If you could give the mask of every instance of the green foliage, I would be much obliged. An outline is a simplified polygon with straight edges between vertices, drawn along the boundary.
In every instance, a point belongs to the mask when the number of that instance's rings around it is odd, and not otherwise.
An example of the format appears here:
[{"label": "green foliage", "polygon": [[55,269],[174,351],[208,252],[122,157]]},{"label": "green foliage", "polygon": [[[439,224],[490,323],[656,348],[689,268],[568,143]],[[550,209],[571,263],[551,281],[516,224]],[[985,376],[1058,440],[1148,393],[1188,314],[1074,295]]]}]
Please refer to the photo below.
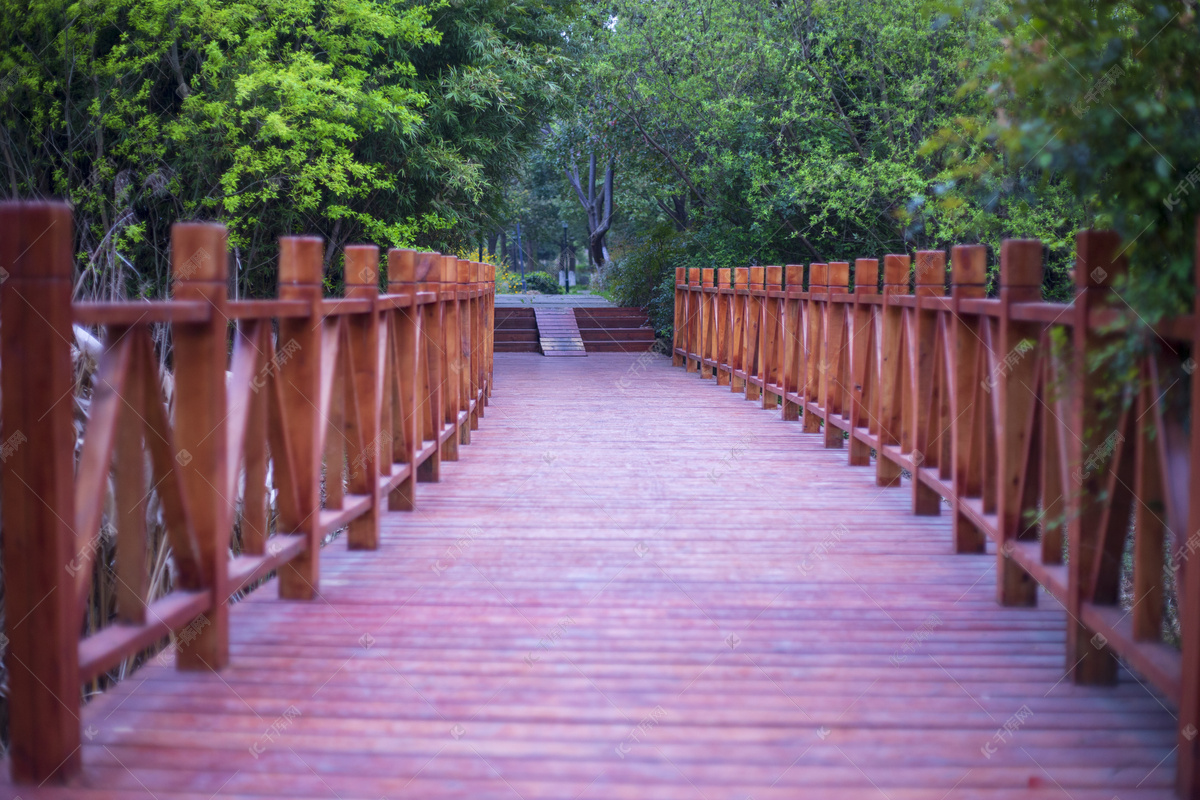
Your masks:
[{"label": "green foliage", "polygon": [[[560,288],[557,279],[544,271],[536,271],[525,274],[525,284],[528,291],[534,291],[546,294],[559,294]],[[517,282],[519,287],[520,278],[517,275]]]},{"label": "green foliage", "polygon": [[647,235],[627,238],[605,270],[605,283],[610,300],[619,306],[645,307],[657,335],[669,337],[674,321],[674,283],[675,267],[686,265],[688,259],[684,236],[677,234],[668,224],[658,224]]},{"label": "green foliage", "polygon": [[[983,86],[958,89],[976,74],[980,62],[1003,52],[1002,36],[990,21],[1004,6],[989,1],[976,14],[951,16],[921,0],[824,0],[814,3],[797,0],[673,0],[654,4],[615,0],[593,18],[575,112],[552,127],[548,146],[562,162],[592,149],[618,155],[617,207],[624,216],[614,231],[614,253],[627,238],[632,252],[640,249],[647,230],[682,200],[687,218],[672,214],[689,265],[718,267],[842,260],[976,241],[997,247],[1004,237],[1039,237],[1051,250],[1049,295],[1063,294],[1074,231],[1088,222],[1083,204],[1054,175],[997,160],[990,145],[969,140],[959,153],[922,144],[942,131],[985,127],[993,106]],[[956,172],[965,164],[976,168],[972,182]]]},{"label": "green foliage", "polygon": [[[1064,175],[1075,198],[1089,205],[1101,227],[1111,227],[1121,233],[1132,269],[1120,293],[1149,323],[1165,314],[1185,311],[1192,295],[1191,266],[1195,218],[1200,212],[1200,112],[1197,107],[1196,75],[1200,70],[1200,28],[1193,3],[1171,6],[1142,1],[1097,4],[1080,0],[1016,0],[998,21],[1006,45],[993,53],[963,92],[974,95],[984,85],[997,112],[986,124],[969,127],[970,148],[993,136],[1015,162],[1034,164],[1042,177]],[[961,20],[979,16],[978,6],[966,5],[957,9]]]},{"label": "green foliage", "polygon": [[568,0],[544,0],[531,4],[486,0],[416,3],[381,0],[133,0],[79,4],[48,0],[27,4],[4,0],[0,28],[0,108],[5,182],[12,196],[65,196],[75,205],[85,292],[111,296],[161,293],[166,283],[169,224],[181,218],[211,218],[228,225],[240,290],[254,294],[274,290],[274,238],[281,233],[304,232],[325,235],[332,251],[353,240],[449,249],[469,238],[503,206],[503,183],[536,136],[539,118],[560,103],[561,31]]}]

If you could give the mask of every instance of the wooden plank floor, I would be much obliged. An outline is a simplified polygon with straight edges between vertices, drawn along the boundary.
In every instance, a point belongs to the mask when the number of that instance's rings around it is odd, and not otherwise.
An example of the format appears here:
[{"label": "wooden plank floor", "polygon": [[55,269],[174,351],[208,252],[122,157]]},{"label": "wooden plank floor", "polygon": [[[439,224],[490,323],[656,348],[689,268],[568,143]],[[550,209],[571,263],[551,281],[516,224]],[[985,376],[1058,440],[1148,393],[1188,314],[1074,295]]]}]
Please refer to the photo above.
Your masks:
[{"label": "wooden plank floor", "polygon": [[[845,451],[825,451],[816,436],[651,355],[599,354],[579,360],[500,354],[493,401],[460,462],[443,465],[444,483],[419,486],[419,512],[387,514],[379,552],[348,552],[339,540],[324,549],[320,601],[281,602],[270,584],[233,609],[233,666],[219,674],[183,674],[155,665],[86,707],[85,773],[74,789],[0,789],[0,798],[521,798],[528,800],[847,798],[1062,798],[1088,800],[1168,799],[1173,772],[1173,718],[1157,698],[1129,675],[1115,688],[1076,688],[1064,679],[1064,613],[1047,600],[1037,609],[1004,609],[993,603],[993,558],[949,554],[949,518],[913,518],[907,489],[876,489],[872,470],[844,467]],[[1016,731],[983,753],[1007,722],[1020,718]]]}]

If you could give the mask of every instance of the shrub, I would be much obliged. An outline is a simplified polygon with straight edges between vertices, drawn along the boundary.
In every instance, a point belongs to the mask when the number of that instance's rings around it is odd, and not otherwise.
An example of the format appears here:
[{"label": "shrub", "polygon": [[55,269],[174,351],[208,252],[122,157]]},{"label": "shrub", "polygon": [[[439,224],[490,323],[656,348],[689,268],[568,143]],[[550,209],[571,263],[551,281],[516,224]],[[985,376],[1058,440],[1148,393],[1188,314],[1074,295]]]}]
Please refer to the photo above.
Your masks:
[{"label": "shrub", "polygon": [[557,279],[544,271],[536,271],[538,272],[527,273],[525,277],[525,283],[527,290],[536,291],[547,294],[555,294],[559,293],[559,287]]},{"label": "shrub", "polygon": [[674,271],[677,266],[686,266],[682,237],[668,225],[662,225],[650,231],[649,235],[628,240],[619,249],[616,256],[604,269],[604,282],[613,302],[620,306],[634,306],[646,309],[657,336],[670,338],[674,320]]}]

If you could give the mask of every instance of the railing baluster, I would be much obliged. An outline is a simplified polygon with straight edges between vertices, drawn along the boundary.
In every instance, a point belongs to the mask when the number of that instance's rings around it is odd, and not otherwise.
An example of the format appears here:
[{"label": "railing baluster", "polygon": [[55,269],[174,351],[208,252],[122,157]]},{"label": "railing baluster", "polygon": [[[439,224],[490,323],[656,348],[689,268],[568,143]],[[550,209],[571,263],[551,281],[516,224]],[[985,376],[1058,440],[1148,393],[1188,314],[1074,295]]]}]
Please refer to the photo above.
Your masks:
[{"label": "railing baluster", "polygon": [[176,664],[181,669],[214,670],[223,668],[229,661],[228,593],[228,557],[230,532],[237,506],[237,497],[222,497],[222,487],[227,487],[226,418],[227,315],[227,264],[225,226],[202,223],[178,223],[172,226],[173,298],[179,300],[205,300],[213,310],[208,322],[176,324],[172,329],[175,372],[174,418],[188,423],[174,425],[176,456],[194,532],[197,537],[202,571],[212,592],[212,603],[206,623],[187,647],[177,649]]},{"label": "railing baluster", "polygon": [[870,349],[874,343],[874,321],[878,312],[878,306],[864,302],[864,298],[873,298],[878,295],[879,263],[877,259],[857,259],[854,266],[855,286],[855,301],[850,317],[850,380],[848,395],[848,416],[850,435],[848,460],[851,466],[869,466],[871,451],[869,443],[861,440],[858,435],[860,429],[865,428],[869,430],[873,429],[871,401],[874,376],[868,371],[875,365],[874,354]]},{"label": "railing baluster", "polygon": [[783,268],[779,266],[767,266],[765,270],[762,303],[762,311],[760,315],[761,361],[760,375],[762,382],[761,406],[765,409],[774,409],[777,405],[779,395],[769,389],[770,385],[782,383],[779,377],[780,364],[779,353],[781,320],[779,310],[779,299],[770,297],[771,292],[780,293],[783,288]]},{"label": "railing baluster", "polygon": [[[387,450],[380,438],[382,409],[379,367],[379,345],[380,329],[379,312],[373,303],[379,297],[378,282],[379,250],[375,245],[349,245],[344,251],[345,297],[349,299],[366,299],[373,302],[370,312],[349,315],[346,321],[349,351],[340,355],[348,368],[346,373],[354,391],[346,391],[348,423],[346,437],[350,444],[348,459],[350,465],[348,487],[351,494],[370,494],[372,498],[370,510],[351,521],[347,533],[347,544],[350,549],[374,549],[378,547],[381,510],[378,493],[381,455]],[[357,407],[353,409],[348,407],[352,401]]]},{"label": "railing baluster", "polygon": [[824,422],[824,443],[827,448],[841,448],[844,440],[841,428],[835,425],[833,419],[843,412],[843,388],[845,382],[843,368],[847,354],[843,348],[843,335],[845,331],[845,303],[835,302],[834,297],[847,294],[849,285],[849,264],[845,262],[831,262],[826,265],[827,297],[824,307],[824,328],[821,361],[820,405]]},{"label": "railing baluster", "polygon": [[942,354],[937,346],[937,330],[939,311],[923,306],[924,298],[942,297],[945,293],[945,252],[939,250],[916,252],[915,293],[918,305],[911,310],[912,331],[916,356],[912,399],[913,421],[912,480],[914,513],[920,515],[939,515],[941,510],[941,495],[921,479],[921,469],[939,465],[940,423],[937,406],[940,402],[936,384],[938,361]]},{"label": "railing baluster", "polygon": [[74,579],[66,567],[76,555],[75,535],[68,522],[74,519],[74,453],[71,295],[73,286],[73,233],[71,209],[65,203],[7,202],[0,204],[0,267],[6,276],[0,287],[0,317],[2,321],[3,441],[7,455],[3,469],[4,527],[4,588],[7,629],[8,708],[13,779],[34,783],[67,778],[80,770],[80,693],[78,647],[80,625]]},{"label": "railing baluster", "polygon": [[[1111,376],[1095,366],[1096,355],[1114,342],[1118,334],[1103,335],[1094,329],[1090,316],[1113,302],[1111,283],[1126,269],[1118,235],[1110,231],[1085,231],[1077,235],[1075,273],[1077,291],[1074,318],[1073,435],[1068,443],[1068,465],[1078,484],[1068,490],[1068,611],[1071,617],[1068,623],[1067,665],[1075,682],[1086,684],[1110,684],[1117,680],[1117,663],[1109,648],[1082,624],[1082,605],[1092,597],[1092,575],[1100,539],[1100,529],[1105,513],[1104,493],[1110,474],[1106,459],[1098,458],[1114,424],[1111,406]],[[1090,469],[1091,459],[1100,461]]]},{"label": "railing baluster", "polygon": [[803,396],[803,346],[804,338],[802,309],[804,302],[799,295],[803,292],[804,266],[792,264],[785,267],[785,292],[782,340],[782,420],[787,421],[799,421],[803,405],[788,396],[792,394]]},{"label": "railing baluster", "polygon": [[903,401],[906,379],[904,364],[907,355],[903,352],[902,330],[904,325],[903,308],[890,302],[896,297],[907,295],[910,260],[908,255],[890,254],[885,256],[883,286],[884,304],[880,311],[882,318],[881,331],[879,401],[878,417],[880,430],[878,436],[876,482],[878,486],[899,486],[901,477],[901,466],[885,452],[885,447],[902,445]]},{"label": "railing baluster", "polygon": [[296,502],[294,511],[284,504],[279,508],[279,531],[300,534],[308,539],[304,552],[287,563],[279,572],[279,596],[290,599],[314,599],[318,593],[321,532],[320,520],[321,430],[326,423],[319,412],[322,359],[323,240],[319,237],[290,236],[279,239],[279,299],[303,301],[309,305],[309,315],[280,318],[275,365],[285,424],[285,432],[290,446]]},{"label": "railing baluster", "polygon": [[956,491],[953,503],[953,536],[955,553],[984,552],[986,545],[986,535],[962,510],[963,497],[976,497],[980,495],[985,472],[994,480],[994,476],[987,468],[980,448],[972,446],[972,441],[979,441],[978,420],[975,404],[990,402],[991,387],[985,389],[986,376],[979,375],[976,371],[982,345],[978,330],[977,317],[966,315],[962,309],[963,300],[983,298],[986,292],[987,250],[982,244],[952,247],[951,257],[953,318],[948,330],[951,340],[956,404],[951,408],[953,479]]}]

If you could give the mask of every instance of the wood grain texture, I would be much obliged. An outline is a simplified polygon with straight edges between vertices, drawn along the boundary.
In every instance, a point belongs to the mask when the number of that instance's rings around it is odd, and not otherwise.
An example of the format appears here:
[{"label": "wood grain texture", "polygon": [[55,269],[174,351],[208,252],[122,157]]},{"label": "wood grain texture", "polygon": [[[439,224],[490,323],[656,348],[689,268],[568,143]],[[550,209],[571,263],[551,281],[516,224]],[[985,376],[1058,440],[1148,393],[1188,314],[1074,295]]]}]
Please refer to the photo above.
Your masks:
[{"label": "wood grain texture", "polygon": [[[847,468],[845,452],[825,449],[824,440],[657,357],[601,353],[579,360],[501,353],[488,418],[458,462],[443,464],[443,483],[419,485],[415,511],[384,514],[378,551],[325,547],[318,602],[287,602],[269,585],[231,608],[231,662],[220,674],[149,666],[84,708],[83,771],[69,788],[20,787],[21,798],[518,798],[671,798],[874,798],[937,800],[1068,797],[1077,800],[1167,800],[1174,777],[1175,722],[1156,697],[1124,673],[1114,687],[1079,686],[1064,675],[1065,613],[1053,600],[1032,609],[994,603],[995,554],[954,554],[950,516],[914,517],[909,488],[877,488],[872,470]],[[1024,719],[999,742],[996,737],[1019,713]],[[715,499],[737,497],[736,514]]]}]

